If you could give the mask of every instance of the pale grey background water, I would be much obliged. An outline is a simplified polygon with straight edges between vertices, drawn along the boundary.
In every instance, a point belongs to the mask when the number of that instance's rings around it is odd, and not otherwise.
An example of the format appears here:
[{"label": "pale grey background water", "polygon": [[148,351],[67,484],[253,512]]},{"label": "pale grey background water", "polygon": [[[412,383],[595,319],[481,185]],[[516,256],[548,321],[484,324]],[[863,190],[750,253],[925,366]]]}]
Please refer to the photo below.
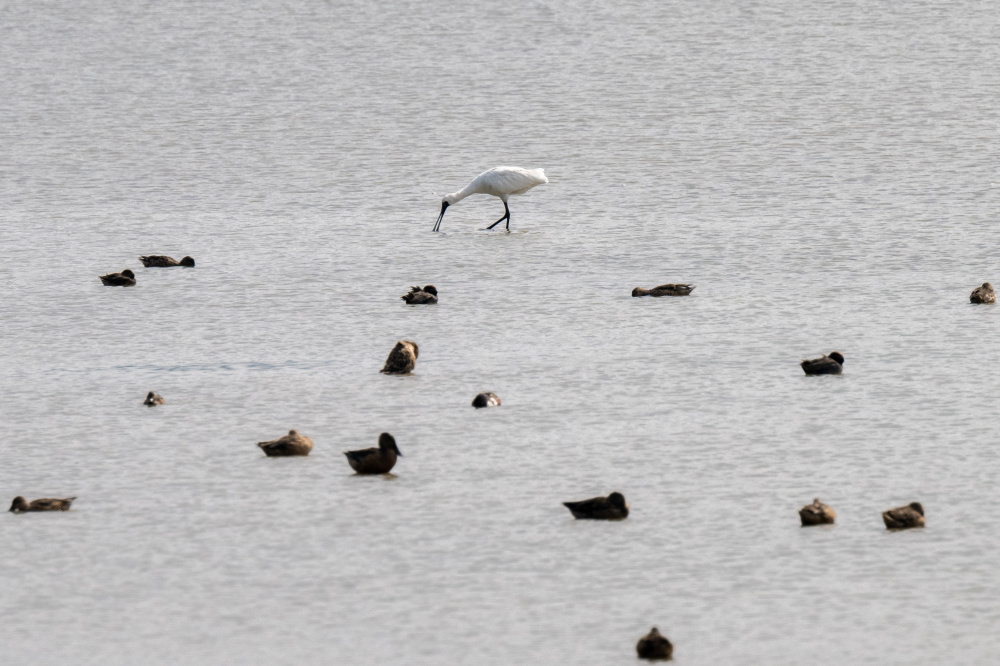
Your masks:
[{"label": "pale grey background water", "polygon": [[[7,2],[0,22],[0,498],[79,495],[69,514],[3,515],[0,521],[0,662],[7,664],[632,664],[634,641],[654,623],[675,641],[678,664],[984,664],[1000,650],[995,492],[1000,476],[995,429],[998,308],[968,305],[968,292],[997,274],[1000,15],[992,2],[606,2],[547,3]],[[512,234],[477,232],[503,212],[497,199],[470,198],[448,211],[441,234],[430,233],[441,196],[498,163],[545,168],[552,182],[512,201]],[[373,445],[382,429],[394,433],[404,454],[394,479],[352,477],[340,450]],[[624,523],[576,522],[559,503],[618,489],[634,507]],[[268,460],[253,445],[293,427],[317,444],[308,459]],[[393,343],[404,336],[420,342],[421,356],[413,377],[385,377],[377,372]],[[889,534],[878,512],[919,498],[928,510],[926,530]],[[837,348],[848,357],[843,377],[805,378],[797,361]],[[800,529],[795,511],[817,495],[838,509],[833,529]],[[670,281],[697,283],[690,299],[631,299],[630,289]],[[137,255],[195,256],[196,270],[142,270]],[[408,308],[397,297],[418,282],[439,286],[438,307]],[[137,288],[105,289],[97,274],[136,268]],[[481,389],[497,391],[504,406],[476,413],[468,404]],[[141,407],[148,389],[166,396],[166,407]]]}]

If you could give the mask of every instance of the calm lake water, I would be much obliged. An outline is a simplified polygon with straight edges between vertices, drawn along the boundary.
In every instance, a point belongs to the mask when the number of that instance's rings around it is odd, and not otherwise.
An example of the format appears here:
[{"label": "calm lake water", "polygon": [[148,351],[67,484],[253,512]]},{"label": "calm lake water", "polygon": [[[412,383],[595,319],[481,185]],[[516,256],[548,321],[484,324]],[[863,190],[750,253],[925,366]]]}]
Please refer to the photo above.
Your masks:
[{"label": "calm lake water", "polygon": [[[53,2],[7,2],[0,21],[0,498],[79,496],[68,514],[0,515],[0,663],[20,664],[634,664],[634,642],[654,624],[675,642],[678,665],[986,664],[1000,651],[1000,539],[992,496],[1000,480],[995,418],[1000,307],[969,305],[968,292],[987,279],[997,283],[1000,192],[1000,17],[993,2],[532,2]],[[449,209],[440,234],[431,233],[441,196],[501,163],[545,169],[551,182],[511,201],[511,233],[477,231],[503,214],[498,199],[473,197]],[[374,445],[380,431],[392,432],[403,454],[392,478],[353,476],[340,451]],[[623,523],[574,521],[560,502],[623,491],[633,511]],[[317,443],[308,459],[266,459],[253,444],[297,428]],[[422,352],[413,376],[388,377],[377,372],[394,342],[416,340]],[[925,530],[888,533],[879,513],[917,499],[928,510]],[[806,378],[797,362],[836,349],[847,356],[843,377]],[[801,529],[795,511],[818,496],[838,510],[836,527]],[[675,281],[698,285],[688,299],[632,299],[631,288]],[[138,254],[195,256],[196,269],[141,269]],[[409,307],[398,298],[411,285],[428,283],[441,291],[437,307]],[[135,289],[104,288],[96,276],[130,267],[138,274]],[[483,389],[500,394],[503,407],[476,412],[468,404]],[[166,397],[163,408],[141,406],[149,389]]]}]

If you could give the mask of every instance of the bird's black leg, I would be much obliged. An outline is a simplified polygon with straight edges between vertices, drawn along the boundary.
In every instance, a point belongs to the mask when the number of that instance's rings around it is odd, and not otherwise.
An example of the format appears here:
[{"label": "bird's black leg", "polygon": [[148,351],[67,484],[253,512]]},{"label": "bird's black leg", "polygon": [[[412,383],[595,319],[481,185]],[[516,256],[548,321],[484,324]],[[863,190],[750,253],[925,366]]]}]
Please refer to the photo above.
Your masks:
[{"label": "bird's black leg", "polygon": [[508,205],[506,201],[504,201],[505,211],[505,215],[485,229],[487,230],[491,229],[501,222],[507,220],[506,228],[509,230],[510,213]]}]

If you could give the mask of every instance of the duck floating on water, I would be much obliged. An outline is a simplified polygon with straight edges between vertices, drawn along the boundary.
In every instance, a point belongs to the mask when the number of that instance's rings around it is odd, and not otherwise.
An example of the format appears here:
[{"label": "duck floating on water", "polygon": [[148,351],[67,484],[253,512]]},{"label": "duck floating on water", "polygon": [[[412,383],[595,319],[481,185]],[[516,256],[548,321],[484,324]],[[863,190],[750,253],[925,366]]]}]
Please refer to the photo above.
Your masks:
[{"label": "duck floating on water", "polygon": [[605,497],[597,497],[581,501],[563,503],[571,512],[576,519],[621,520],[627,518],[629,511],[629,506],[622,494],[618,492],[613,492]]},{"label": "duck floating on water", "polygon": [[174,267],[178,266],[185,267],[195,267],[195,262],[193,258],[189,256],[185,256],[179,262],[171,257],[163,255],[150,255],[148,256],[140,256],[139,259],[145,267]]},{"label": "duck floating on water", "polygon": [[269,457],[308,456],[313,447],[313,441],[309,438],[299,434],[296,429],[291,429],[287,435],[275,440],[263,442],[258,442],[257,445]]},{"label": "duck floating on water", "polygon": [[120,286],[124,287],[137,285],[134,273],[130,269],[126,269],[118,273],[110,273],[105,275],[99,276],[102,282],[106,286]]},{"label": "duck floating on water", "polygon": [[379,447],[348,451],[343,451],[350,465],[358,474],[385,474],[391,471],[397,460],[397,456],[402,456],[392,435],[388,433],[381,433],[379,437]]},{"label": "duck floating on water", "polygon": [[472,406],[478,409],[481,408],[500,406],[501,404],[500,398],[494,393],[490,392],[484,392],[475,396],[474,400],[471,402]]},{"label": "duck floating on water", "polygon": [[887,529],[896,529],[921,528],[925,526],[924,510],[922,506],[919,502],[913,502],[908,505],[893,508],[882,513],[883,520]]},{"label": "duck floating on water", "polygon": [[668,296],[684,296],[689,295],[696,286],[692,284],[663,284],[650,289],[646,289],[639,287],[634,288],[632,292],[632,297],[651,296],[655,297]]},{"label": "duck floating on water", "polygon": [[407,340],[398,341],[391,351],[383,367],[380,372],[388,374],[407,374],[413,371],[419,353],[419,349],[417,343]]},{"label": "duck floating on water", "polygon": [[801,508],[799,511],[802,526],[809,526],[835,523],[836,513],[832,508],[827,505],[822,503],[819,498],[815,498],[813,502]]},{"label": "duck floating on water", "polygon": [[636,646],[637,658],[653,661],[660,661],[671,660],[673,647],[672,643],[658,631],[658,628],[654,626],[646,636],[640,638]]},{"label": "duck floating on water", "polygon": [[72,503],[77,497],[61,498],[42,498],[34,500],[29,503],[23,496],[18,496],[14,498],[9,511],[16,514],[18,513],[44,511],[68,511]]},{"label": "duck floating on water", "polygon": [[970,302],[974,304],[996,304],[996,296],[991,283],[985,282],[979,287],[973,290],[970,295]]},{"label": "duck floating on water", "polygon": [[410,292],[400,297],[408,304],[436,304],[438,301],[438,293],[434,285],[427,285],[422,288],[418,286],[411,287]]},{"label": "duck floating on water", "polygon": [[806,375],[814,375],[841,374],[845,360],[844,355],[837,351],[833,351],[828,355],[824,355],[820,358],[801,361],[800,365],[804,371]]},{"label": "duck floating on water", "polygon": [[144,405],[148,406],[152,406],[165,404],[165,401],[163,397],[157,394],[152,391],[149,391],[143,403]]}]

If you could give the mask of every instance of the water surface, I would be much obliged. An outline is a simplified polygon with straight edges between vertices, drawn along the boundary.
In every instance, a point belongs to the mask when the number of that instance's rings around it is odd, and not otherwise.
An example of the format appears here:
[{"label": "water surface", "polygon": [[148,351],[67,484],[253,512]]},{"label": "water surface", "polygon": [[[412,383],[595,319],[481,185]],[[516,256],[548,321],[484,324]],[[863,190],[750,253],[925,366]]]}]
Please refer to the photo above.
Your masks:
[{"label": "water surface", "polygon": [[[2,516],[0,661],[6,664],[633,664],[635,641],[655,623],[675,642],[677,664],[983,664],[1000,650],[1000,583],[992,492],[1000,480],[993,425],[999,309],[968,304],[971,288],[997,276],[1000,21],[992,3],[764,2],[392,3],[132,3],[9,3],[0,21],[0,498],[78,495],[69,514]],[[511,201],[512,233],[478,232],[503,213],[499,201],[477,196],[448,209],[441,234],[430,233],[441,196],[500,163],[546,169],[551,182]],[[393,432],[404,455],[391,478],[353,477],[340,451],[374,445],[379,431]],[[559,503],[614,491],[626,494],[633,512],[623,523],[575,522]],[[253,444],[297,427],[317,443],[307,459],[266,460]],[[916,499],[928,509],[926,530],[888,534],[879,511]],[[422,353],[412,377],[385,377],[377,372],[396,339],[416,339]],[[796,363],[836,348],[848,358],[843,377],[805,378]],[[800,529],[795,511],[818,495],[839,512],[833,529]],[[687,299],[632,299],[630,289],[673,281],[698,285]],[[194,255],[196,269],[141,269],[138,254]],[[411,285],[428,283],[442,292],[437,307],[408,307],[397,298]],[[105,289],[96,276],[129,267],[138,273],[135,289]],[[475,412],[468,404],[483,389],[500,394],[503,407]],[[149,389],[167,398],[163,408],[140,405]]]}]

